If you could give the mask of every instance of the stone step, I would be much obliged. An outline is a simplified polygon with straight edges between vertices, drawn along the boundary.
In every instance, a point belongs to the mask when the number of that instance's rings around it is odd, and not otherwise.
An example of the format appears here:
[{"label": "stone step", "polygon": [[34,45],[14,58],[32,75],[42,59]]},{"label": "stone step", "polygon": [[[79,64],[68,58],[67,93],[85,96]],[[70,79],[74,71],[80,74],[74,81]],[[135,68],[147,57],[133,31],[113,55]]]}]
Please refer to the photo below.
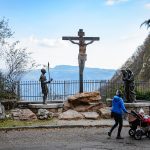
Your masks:
[{"label": "stone step", "polygon": [[62,108],[63,107],[63,103],[51,103],[49,104],[28,104],[29,109],[30,108],[43,109],[49,109]]}]

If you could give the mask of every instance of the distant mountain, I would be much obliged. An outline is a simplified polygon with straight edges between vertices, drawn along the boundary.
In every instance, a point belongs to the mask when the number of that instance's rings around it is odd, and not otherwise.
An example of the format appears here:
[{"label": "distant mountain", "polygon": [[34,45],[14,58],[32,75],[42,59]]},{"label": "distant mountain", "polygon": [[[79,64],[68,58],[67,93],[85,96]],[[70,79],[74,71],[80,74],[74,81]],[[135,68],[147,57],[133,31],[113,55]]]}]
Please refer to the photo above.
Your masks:
[{"label": "distant mountain", "polygon": [[[50,77],[54,79],[52,80],[78,80],[79,78],[79,67],[77,66],[61,65],[55,67],[54,68],[50,68]],[[91,68],[85,67],[84,74],[84,80],[110,80],[116,71],[117,70],[111,69],[105,69],[95,68]],[[37,70],[32,70],[28,72],[23,76],[22,81],[35,81],[39,80],[39,78],[41,74],[40,69],[35,69]],[[47,75],[47,80],[48,78],[48,73],[46,73]]]}]

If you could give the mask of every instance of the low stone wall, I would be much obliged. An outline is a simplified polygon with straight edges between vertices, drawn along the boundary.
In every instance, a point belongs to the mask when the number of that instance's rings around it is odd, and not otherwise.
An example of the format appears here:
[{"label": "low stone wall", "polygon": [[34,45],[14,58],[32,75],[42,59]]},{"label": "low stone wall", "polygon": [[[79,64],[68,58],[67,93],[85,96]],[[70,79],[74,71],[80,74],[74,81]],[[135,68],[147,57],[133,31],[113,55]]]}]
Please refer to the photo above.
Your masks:
[{"label": "low stone wall", "polygon": [[136,103],[125,103],[125,106],[128,111],[134,110],[135,112],[139,112],[139,111],[141,107],[144,111],[146,115],[147,114],[150,115],[150,103],[146,102],[138,102]]},{"label": "low stone wall", "polygon": [[[146,115],[147,114],[150,115],[150,102],[145,102],[147,101],[141,102],[143,101],[138,102],[138,99],[136,103],[125,103],[126,109],[129,111],[134,110],[135,112],[139,112],[139,111],[141,107],[144,111]],[[106,101],[107,106],[110,107],[111,107],[112,103],[112,99],[111,98],[107,98]]]}]

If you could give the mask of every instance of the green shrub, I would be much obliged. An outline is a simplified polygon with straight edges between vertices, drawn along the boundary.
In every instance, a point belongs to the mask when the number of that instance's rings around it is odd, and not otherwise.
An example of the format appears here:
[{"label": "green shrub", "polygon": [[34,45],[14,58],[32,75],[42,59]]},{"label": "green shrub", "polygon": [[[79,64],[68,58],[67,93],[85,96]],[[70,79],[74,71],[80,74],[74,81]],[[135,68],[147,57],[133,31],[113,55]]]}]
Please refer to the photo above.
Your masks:
[{"label": "green shrub", "polygon": [[0,99],[16,99],[17,97],[18,96],[14,93],[9,92],[5,91],[4,93],[4,91],[0,93]]},{"label": "green shrub", "polygon": [[150,102],[150,91],[144,92],[136,91],[136,99],[139,100],[149,100]]}]

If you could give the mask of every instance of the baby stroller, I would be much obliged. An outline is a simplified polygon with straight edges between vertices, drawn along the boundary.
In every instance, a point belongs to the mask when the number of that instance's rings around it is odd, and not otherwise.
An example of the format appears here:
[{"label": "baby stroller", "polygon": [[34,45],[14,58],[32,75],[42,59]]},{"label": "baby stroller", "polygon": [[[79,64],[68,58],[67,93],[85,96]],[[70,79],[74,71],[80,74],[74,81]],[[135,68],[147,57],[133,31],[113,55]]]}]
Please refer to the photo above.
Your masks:
[{"label": "baby stroller", "polygon": [[131,111],[131,113],[129,113],[128,118],[130,127],[129,134],[130,136],[136,138],[134,139],[139,140],[143,137],[141,136],[145,136],[143,135],[147,136],[149,139],[150,137],[150,122],[149,122],[145,119],[139,114],[138,115],[135,111]]}]

